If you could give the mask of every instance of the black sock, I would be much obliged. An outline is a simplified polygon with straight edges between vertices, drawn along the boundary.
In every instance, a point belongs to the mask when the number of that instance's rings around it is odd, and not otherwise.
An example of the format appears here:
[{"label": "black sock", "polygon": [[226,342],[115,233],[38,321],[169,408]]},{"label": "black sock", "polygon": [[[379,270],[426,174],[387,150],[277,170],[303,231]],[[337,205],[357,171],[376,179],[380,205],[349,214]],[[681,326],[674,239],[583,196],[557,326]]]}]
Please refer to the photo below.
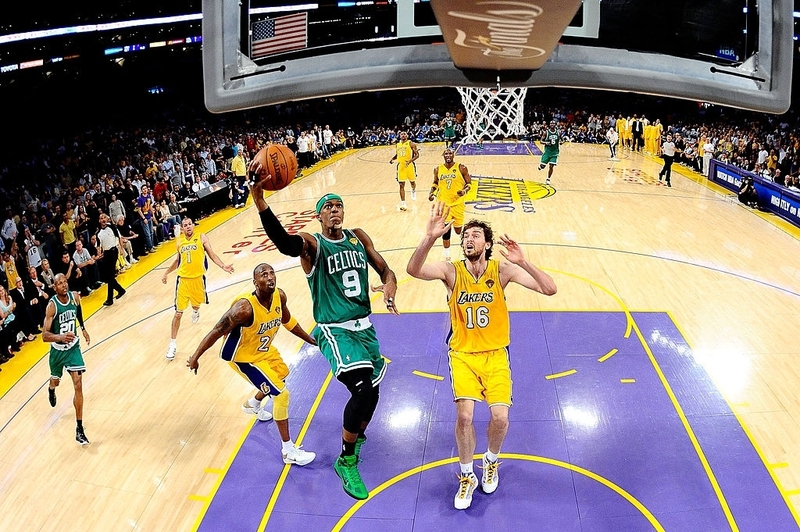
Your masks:
[{"label": "black sock", "polygon": [[343,439],[342,442],[342,452],[340,456],[344,457],[345,456],[351,456],[355,454],[355,442],[348,442]]},{"label": "black sock", "polygon": [[366,436],[364,431],[363,430],[359,432],[358,435],[357,439],[360,438],[366,440]]},{"label": "black sock", "polygon": [[83,429],[82,420],[77,420],[77,430],[81,431],[82,433]]}]

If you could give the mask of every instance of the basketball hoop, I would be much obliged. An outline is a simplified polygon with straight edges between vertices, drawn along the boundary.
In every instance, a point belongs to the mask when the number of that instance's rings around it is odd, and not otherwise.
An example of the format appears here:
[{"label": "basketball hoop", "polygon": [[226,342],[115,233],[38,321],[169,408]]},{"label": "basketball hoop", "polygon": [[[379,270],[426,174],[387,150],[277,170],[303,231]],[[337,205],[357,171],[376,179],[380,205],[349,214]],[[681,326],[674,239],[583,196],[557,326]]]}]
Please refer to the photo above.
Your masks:
[{"label": "basketball hoop", "polygon": [[527,131],[523,123],[524,115],[524,101],[527,91],[526,87],[510,89],[500,87],[499,82],[497,87],[489,88],[457,87],[466,111],[466,128],[463,143],[478,143],[481,139],[500,140],[510,137],[518,137]]}]

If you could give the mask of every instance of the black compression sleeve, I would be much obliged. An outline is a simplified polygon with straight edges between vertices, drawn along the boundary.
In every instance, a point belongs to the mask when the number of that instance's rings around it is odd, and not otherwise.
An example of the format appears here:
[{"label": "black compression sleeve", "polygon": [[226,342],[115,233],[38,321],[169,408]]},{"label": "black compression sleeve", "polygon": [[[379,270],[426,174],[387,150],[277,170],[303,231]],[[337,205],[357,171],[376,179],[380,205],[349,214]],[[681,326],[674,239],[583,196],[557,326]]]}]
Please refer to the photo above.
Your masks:
[{"label": "black compression sleeve", "polygon": [[302,236],[298,235],[289,235],[279,221],[270,208],[259,213],[262,225],[268,236],[276,246],[279,251],[285,255],[296,257],[302,254],[304,241]]},{"label": "black compression sleeve", "polygon": [[82,308],[79,304],[79,306],[77,306],[77,319],[81,329],[84,329],[84,321],[82,312]]}]

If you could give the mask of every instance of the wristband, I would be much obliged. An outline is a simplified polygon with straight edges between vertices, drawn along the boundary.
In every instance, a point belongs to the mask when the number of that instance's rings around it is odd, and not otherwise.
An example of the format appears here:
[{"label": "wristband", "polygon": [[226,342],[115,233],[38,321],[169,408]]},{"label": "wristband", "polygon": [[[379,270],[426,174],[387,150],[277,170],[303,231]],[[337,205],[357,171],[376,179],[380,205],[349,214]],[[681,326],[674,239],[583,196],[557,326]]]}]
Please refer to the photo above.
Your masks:
[{"label": "wristband", "polygon": [[289,321],[286,323],[282,324],[286,329],[290,331],[297,325],[298,325],[298,322],[294,316],[291,316]]}]

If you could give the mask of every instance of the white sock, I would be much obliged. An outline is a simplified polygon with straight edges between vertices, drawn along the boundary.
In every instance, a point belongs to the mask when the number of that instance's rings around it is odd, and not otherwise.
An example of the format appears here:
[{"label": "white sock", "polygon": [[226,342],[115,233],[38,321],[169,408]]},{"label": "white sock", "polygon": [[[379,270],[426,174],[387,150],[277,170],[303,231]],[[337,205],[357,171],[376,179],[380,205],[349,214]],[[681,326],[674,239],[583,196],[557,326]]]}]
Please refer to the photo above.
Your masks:
[{"label": "white sock", "polygon": [[171,339],[170,342],[170,347],[176,347],[177,343],[176,344],[176,339]]},{"label": "white sock", "polygon": [[253,397],[248,400],[248,405],[252,408],[259,408],[261,405],[261,401]]},{"label": "white sock", "polygon": [[491,451],[487,449],[487,451],[485,454],[486,459],[490,462],[494,462],[498,460],[498,455],[491,452]]},{"label": "white sock", "polygon": [[290,439],[289,441],[282,442],[282,450],[283,454],[285,454],[289,452],[294,446],[294,442]]},{"label": "white sock", "polygon": [[445,257],[450,257],[450,249],[445,247],[443,253]]},{"label": "white sock", "polygon": [[473,463],[471,462],[467,464],[459,463],[462,475],[463,474],[472,474],[473,472]]}]

